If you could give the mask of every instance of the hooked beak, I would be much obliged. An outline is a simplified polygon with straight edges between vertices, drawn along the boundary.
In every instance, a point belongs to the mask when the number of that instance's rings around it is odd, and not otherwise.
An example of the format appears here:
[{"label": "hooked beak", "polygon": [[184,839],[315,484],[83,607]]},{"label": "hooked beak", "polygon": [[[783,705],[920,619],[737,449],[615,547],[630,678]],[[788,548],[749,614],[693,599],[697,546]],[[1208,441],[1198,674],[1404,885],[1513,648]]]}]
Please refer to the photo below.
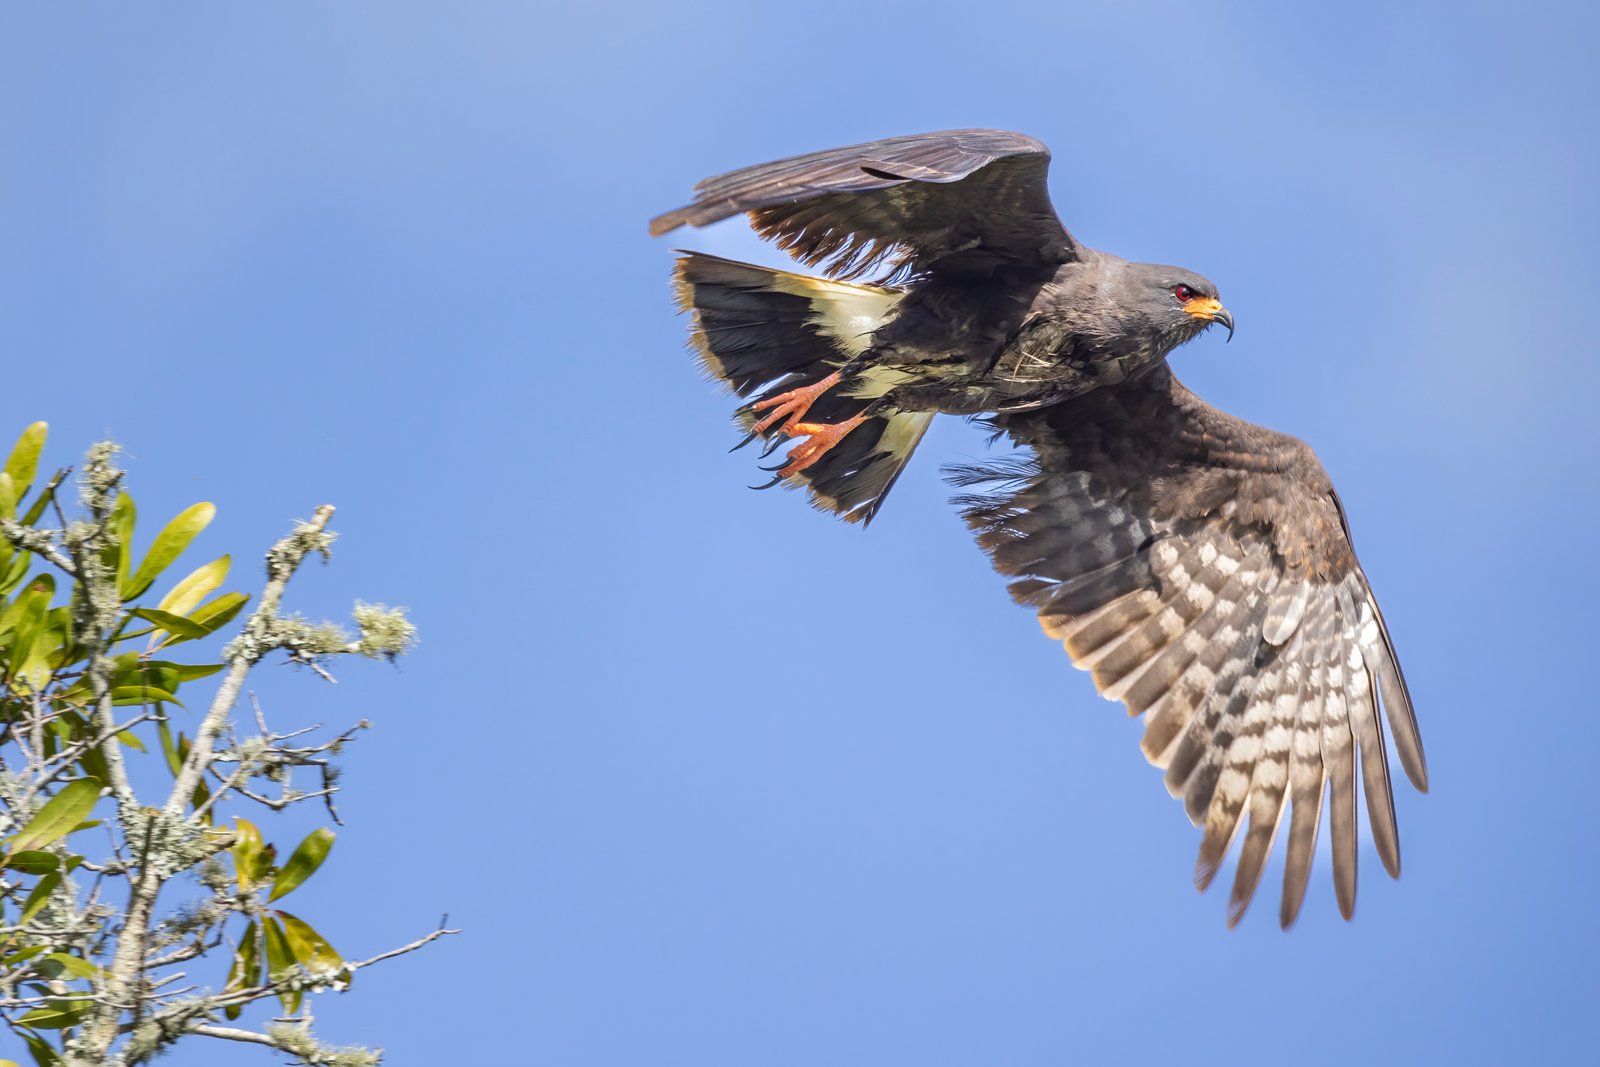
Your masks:
[{"label": "hooked beak", "polygon": [[1228,341],[1231,341],[1234,330],[1233,316],[1214,298],[1194,298],[1184,305],[1183,310],[1192,317],[1206,324],[1220,323],[1228,329]]},{"label": "hooked beak", "polygon": [[1225,343],[1231,341],[1234,331],[1234,321],[1232,315],[1224,308],[1219,308],[1211,320],[1215,323],[1219,323],[1225,326],[1228,331],[1228,336]]}]

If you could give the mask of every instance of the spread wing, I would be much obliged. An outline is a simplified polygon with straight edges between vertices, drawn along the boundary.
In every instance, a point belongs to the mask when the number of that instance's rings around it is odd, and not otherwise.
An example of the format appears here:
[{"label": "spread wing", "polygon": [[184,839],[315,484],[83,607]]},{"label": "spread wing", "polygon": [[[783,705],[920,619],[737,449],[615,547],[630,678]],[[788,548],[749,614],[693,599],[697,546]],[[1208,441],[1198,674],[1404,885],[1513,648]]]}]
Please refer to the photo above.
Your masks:
[{"label": "spread wing", "polygon": [[1356,772],[1359,765],[1374,842],[1387,871],[1397,878],[1401,864],[1380,708],[1384,708],[1401,765],[1418,790],[1426,790],[1426,767],[1413,709],[1383,618],[1353,551],[1340,503],[1320,463],[1304,443],[1228,416],[1194,397],[1163,365],[1145,378],[1040,411],[997,417],[996,425],[1036,454],[1028,463],[959,469],[952,476],[959,485],[988,484],[988,493],[961,498],[967,518],[1018,600],[1036,606],[1047,635],[1062,640],[1076,667],[1089,671],[1100,694],[1146,716],[1142,749],[1204,832],[1194,878],[1201,889],[1211,882],[1248,811],[1229,908],[1230,926],[1240,919],[1255,890],[1281,820],[1290,812],[1280,922],[1286,929],[1298,916],[1327,791],[1336,893],[1344,917],[1353,913],[1356,882]]},{"label": "spread wing", "polygon": [[825,262],[827,274],[854,278],[881,263],[918,273],[983,274],[1005,264],[1050,269],[1076,257],[1078,246],[1054,213],[1045,183],[1050,154],[1041,142],[1021,134],[990,130],[962,130],[900,137],[809,154],[731,172],[700,182],[695,203],[652,220],[651,235],[661,235],[684,225],[703,226],[748,210],[756,230],[810,266]]}]

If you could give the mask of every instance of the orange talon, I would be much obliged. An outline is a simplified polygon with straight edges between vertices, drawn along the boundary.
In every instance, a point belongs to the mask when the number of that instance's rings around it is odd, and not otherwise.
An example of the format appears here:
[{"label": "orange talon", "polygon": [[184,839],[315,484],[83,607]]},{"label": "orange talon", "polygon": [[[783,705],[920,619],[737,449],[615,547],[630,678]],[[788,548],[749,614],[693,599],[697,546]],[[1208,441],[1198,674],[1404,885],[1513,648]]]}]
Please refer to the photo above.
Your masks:
[{"label": "orange talon", "polygon": [[840,373],[836,371],[812,385],[798,388],[754,404],[752,410],[758,412],[771,408],[777,409],[753,426],[754,433],[762,433],[781,421],[785,430],[790,430],[806,413],[818,397],[840,381]]},{"label": "orange talon", "polygon": [[788,462],[776,472],[779,479],[788,478],[812,466],[867,419],[866,414],[858,414],[842,422],[835,424],[792,423],[784,429],[789,436],[804,436],[810,439],[792,449],[787,457]]}]

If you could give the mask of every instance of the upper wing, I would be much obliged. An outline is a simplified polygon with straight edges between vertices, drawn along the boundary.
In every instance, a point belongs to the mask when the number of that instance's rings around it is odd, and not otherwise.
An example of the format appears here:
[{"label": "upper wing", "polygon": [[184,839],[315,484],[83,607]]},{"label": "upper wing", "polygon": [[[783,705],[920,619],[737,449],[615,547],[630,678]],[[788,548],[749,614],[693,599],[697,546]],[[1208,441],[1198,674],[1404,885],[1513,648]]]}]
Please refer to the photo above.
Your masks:
[{"label": "upper wing", "polygon": [[986,272],[1003,263],[1052,268],[1075,257],[1078,246],[1053,211],[1045,182],[1050,153],[1039,140],[1006,131],[966,130],[899,137],[809,154],[735,171],[698,183],[695,203],[652,220],[651,235],[661,235],[684,225],[703,226],[749,210],[755,229],[810,266],[827,261],[826,272],[837,277],[856,277],[886,259],[911,271]]},{"label": "upper wing", "polygon": [[1237,923],[1253,894],[1285,808],[1292,801],[1280,923],[1294,922],[1306,887],[1327,781],[1337,898],[1346,919],[1353,912],[1356,880],[1355,765],[1358,751],[1374,842],[1389,874],[1399,876],[1399,851],[1383,732],[1377,716],[1381,700],[1401,763],[1416,788],[1426,791],[1425,763],[1411,701],[1375,598],[1354,554],[1340,504],[1322,467],[1304,443],[1225,415],[1196,398],[1163,365],[1144,378],[1039,411],[999,417],[996,423],[1036,453],[1031,462],[955,471],[958,484],[990,483],[989,493],[961,498],[968,521],[1002,573],[1014,576],[1013,596],[1038,608],[1046,634],[1062,640],[1075,665],[1090,672],[1100,693],[1146,715],[1142,748],[1196,823],[1205,826],[1194,879],[1205,889],[1221,864],[1247,807],[1250,815],[1230,901],[1229,924]]}]

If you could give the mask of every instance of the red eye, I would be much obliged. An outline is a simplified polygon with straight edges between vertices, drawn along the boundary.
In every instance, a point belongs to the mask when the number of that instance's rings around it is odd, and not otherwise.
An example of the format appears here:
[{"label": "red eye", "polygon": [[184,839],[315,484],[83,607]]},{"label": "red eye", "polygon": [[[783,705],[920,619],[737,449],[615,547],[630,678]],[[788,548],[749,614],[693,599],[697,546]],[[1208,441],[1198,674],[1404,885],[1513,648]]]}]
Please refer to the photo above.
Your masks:
[{"label": "red eye", "polygon": [[1173,293],[1180,302],[1186,303],[1195,298],[1197,294],[1192,289],[1186,285],[1178,285],[1173,289]]}]

